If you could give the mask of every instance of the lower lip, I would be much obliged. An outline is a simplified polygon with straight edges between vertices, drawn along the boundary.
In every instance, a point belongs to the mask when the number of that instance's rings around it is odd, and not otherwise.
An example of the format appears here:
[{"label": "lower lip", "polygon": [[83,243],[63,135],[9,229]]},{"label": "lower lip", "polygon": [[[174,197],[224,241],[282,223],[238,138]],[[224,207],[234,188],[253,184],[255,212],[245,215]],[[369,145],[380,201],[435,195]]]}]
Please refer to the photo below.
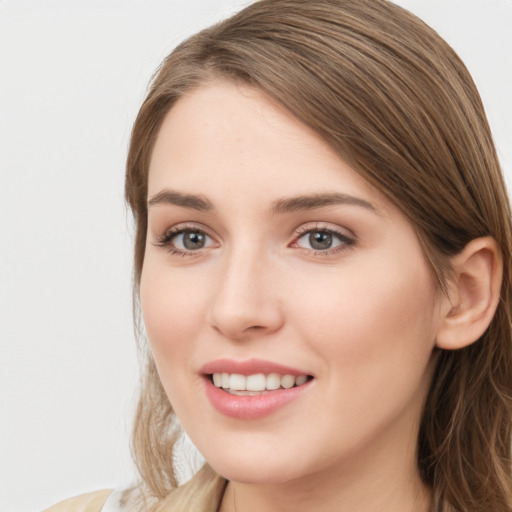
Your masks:
[{"label": "lower lip", "polygon": [[215,386],[211,381],[209,377],[205,377],[206,387],[206,394],[210,402],[219,412],[227,416],[239,419],[248,420],[253,420],[262,418],[271,414],[285,406],[299,397],[310,386],[311,380],[300,386],[287,389],[281,389],[254,396],[237,395],[231,394]]}]

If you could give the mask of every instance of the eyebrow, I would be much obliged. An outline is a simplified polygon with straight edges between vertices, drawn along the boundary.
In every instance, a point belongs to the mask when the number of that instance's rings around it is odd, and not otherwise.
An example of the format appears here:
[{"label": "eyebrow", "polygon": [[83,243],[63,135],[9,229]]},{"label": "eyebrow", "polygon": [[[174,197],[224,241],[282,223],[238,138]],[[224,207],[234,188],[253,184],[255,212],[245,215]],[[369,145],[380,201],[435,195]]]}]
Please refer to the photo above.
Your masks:
[{"label": "eyebrow", "polygon": [[[333,205],[349,205],[362,207],[374,212],[379,213],[373,204],[363,199],[346,194],[338,193],[321,193],[280,199],[273,202],[272,207],[273,214],[280,214],[303,210],[310,210]],[[149,198],[148,203],[149,207],[164,204],[170,204],[200,211],[209,211],[214,210],[214,206],[208,199],[203,196],[183,193],[165,189]]]},{"label": "eyebrow", "polygon": [[208,211],[213,210],[213,204],[207,199],[198,195],[186,194],[165,189],[152,196],[148,201],[149,207],[164,204],[170,204],[179,206],[200,211]]},{"label": "eyebrow", "polygon": [[275,214],[286,213],[301,210],[310,210],[327,206],[336,205],[349,205],[363,207],[378,214],[378,211],[373,204],[363,199],[350,195],[338,193],[327,193],[321,194],[306,195],[288,198],[280,199],[274,202],[272,209]]}]

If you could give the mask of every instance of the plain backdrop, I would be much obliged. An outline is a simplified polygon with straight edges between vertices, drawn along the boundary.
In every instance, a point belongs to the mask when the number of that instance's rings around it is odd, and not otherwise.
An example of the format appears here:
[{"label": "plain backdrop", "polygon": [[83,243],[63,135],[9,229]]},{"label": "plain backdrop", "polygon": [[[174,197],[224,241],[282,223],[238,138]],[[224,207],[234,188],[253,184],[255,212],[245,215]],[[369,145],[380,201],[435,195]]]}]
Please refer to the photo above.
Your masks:
[{"label": "plain backdrop", "polygon": [[[174,45],[188,35],[232,13],[249,2],[234,0],[44,0],[0,0],[0,512],[35,512],[69,496],[96,489],[128,484],[135,475],[129,452],[129,433],[138,379],[137,360],[131,318],[131,220],[123,202],[124,163],[131,126],[153,70]],[[467,64],[481,92],[508,181],[512,178],[512,0],[399,0],[399,4],[415,12],[447,39]]]}]

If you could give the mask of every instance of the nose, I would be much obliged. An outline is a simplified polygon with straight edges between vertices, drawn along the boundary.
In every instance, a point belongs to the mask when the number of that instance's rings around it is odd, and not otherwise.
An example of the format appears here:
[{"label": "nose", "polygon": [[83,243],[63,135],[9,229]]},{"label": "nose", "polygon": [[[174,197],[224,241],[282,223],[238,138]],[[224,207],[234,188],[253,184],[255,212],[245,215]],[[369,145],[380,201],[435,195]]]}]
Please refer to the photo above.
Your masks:
[{"label": "nose", "polygon": [[218,276],[217,286],[212,298],[209,314],[209,322],[213,328],[228,338],[235,340],[243,341],[273,333],[279,330],[283,324],[284,317],[278,294],[272,266],[256,254],[251,255],[246,251],[238,251],[237,255],[233,254],[223,262],[223,270]]}]

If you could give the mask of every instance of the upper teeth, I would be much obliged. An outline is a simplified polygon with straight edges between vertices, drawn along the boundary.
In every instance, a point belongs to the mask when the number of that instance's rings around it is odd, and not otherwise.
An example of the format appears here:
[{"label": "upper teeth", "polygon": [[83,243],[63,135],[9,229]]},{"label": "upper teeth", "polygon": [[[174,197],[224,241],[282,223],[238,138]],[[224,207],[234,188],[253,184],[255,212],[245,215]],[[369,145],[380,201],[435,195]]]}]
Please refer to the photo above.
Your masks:
[{"label": "upper teeth", "polygon": [[213,373],[213,382],[216,387],[227,389],[234,391],[255,391],[276,390],[282,387],[286,389],[301,385],[305,383],[307,379],[306,375],[295,376],[293,375],[282,375],[275,373],[265,374],[261,373],[249,375],[222,373]]}]

